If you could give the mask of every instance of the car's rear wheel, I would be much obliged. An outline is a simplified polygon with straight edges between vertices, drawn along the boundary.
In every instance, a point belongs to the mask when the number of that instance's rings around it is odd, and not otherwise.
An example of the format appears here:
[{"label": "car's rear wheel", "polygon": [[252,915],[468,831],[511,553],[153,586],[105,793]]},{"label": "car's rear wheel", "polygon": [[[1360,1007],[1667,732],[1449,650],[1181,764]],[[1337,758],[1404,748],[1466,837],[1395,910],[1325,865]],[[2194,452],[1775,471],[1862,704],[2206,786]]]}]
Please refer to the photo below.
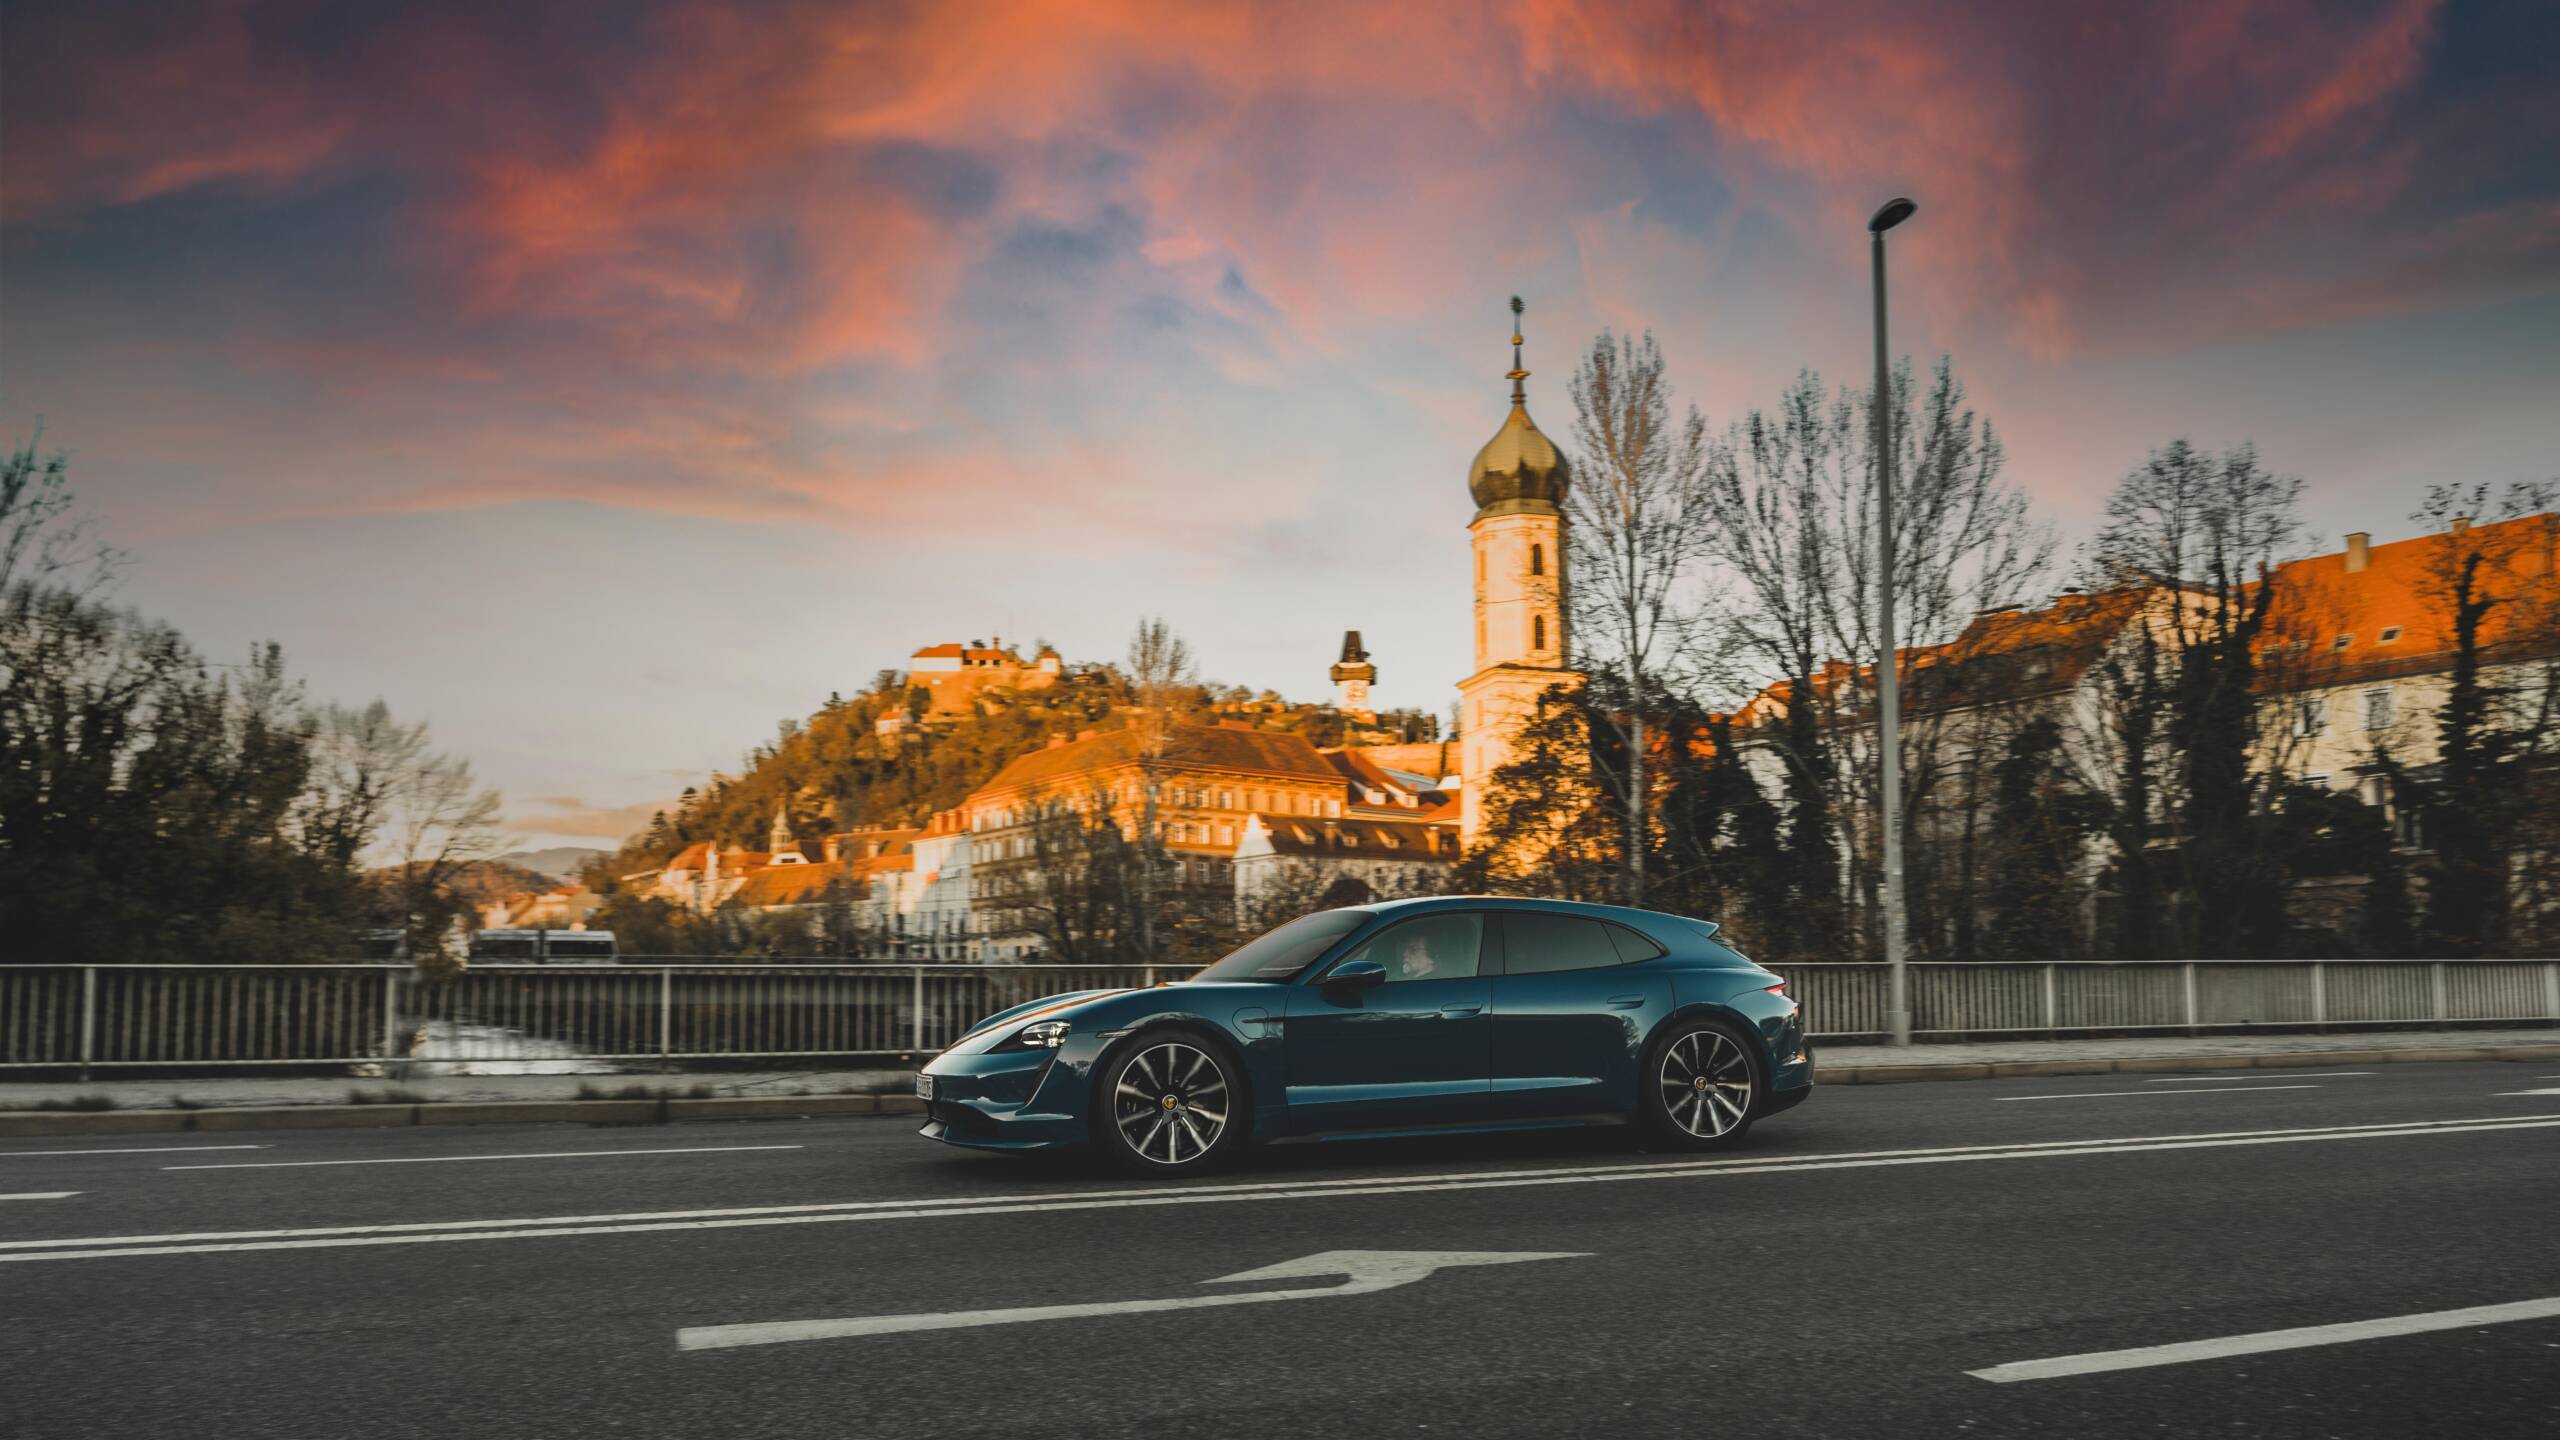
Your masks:
[{"label": "car's rear wheel", "polygon": [[1648,1128],[1658,1140],[1683,1149],[1712,1150],[1739,1144],[1759,1111],[1766,1084],[1760,1062],[1749,1039],[1716,1020],[1685,1021],[1664,1036],[1655,1049],[1642,1098]]},{"label": "car's rear wheel", "polygon": [[1225,1159],[1244,1132],[1243,1085],[1236,1063],[1223,1047],[1186,1030],[1139,1036],[1107,1060],[1098,1088],[1094,1131],[1098,1147],[1124,1169],[1154,1175],[1186,1174],[1208,1169]]}]

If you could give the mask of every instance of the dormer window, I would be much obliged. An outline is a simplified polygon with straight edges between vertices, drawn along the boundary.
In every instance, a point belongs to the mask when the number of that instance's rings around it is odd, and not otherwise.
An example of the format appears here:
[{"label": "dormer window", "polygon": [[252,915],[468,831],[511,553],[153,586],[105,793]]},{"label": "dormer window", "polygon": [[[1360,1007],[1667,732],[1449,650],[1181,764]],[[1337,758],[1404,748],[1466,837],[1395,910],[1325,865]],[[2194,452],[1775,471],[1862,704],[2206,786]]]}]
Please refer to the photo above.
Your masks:
[{"label": "dormer window", "polygon": [[2331,647],[2333,652],[2339,652],[2348,649],[2353,639],[2352,634],[2340,634],[2335,639]]},{"label": "dormer window", "polygon": [[2396,625],[2384,628],[2379,634],[2378,643],[2390,643],[2396,641],[2403,632],[2403,627]]}]

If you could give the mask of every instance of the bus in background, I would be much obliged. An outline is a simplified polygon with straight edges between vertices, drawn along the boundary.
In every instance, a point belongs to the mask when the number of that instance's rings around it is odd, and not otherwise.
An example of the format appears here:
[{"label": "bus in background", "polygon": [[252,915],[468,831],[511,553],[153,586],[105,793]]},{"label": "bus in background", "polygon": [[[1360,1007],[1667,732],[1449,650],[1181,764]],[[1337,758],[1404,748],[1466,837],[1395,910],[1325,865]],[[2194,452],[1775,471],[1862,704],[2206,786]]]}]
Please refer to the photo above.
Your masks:
[{"label": "bus in background", "polygon": [[553,964],[613,964],[617,958],[616,937],[611,930],[586,930],[499,929],[475,931],[470,939],[470,959],[475,962]]}]

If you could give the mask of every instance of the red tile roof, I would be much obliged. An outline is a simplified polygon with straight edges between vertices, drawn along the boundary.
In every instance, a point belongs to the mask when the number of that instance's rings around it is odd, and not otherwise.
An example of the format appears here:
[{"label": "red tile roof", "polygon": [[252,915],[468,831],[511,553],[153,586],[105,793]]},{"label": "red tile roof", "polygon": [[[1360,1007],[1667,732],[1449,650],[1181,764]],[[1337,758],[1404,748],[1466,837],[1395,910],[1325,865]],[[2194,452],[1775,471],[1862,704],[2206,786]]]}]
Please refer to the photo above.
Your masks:
[{"label": "red tile roof", "polygon": [[824,898],[830,886],[853,879],[843,861],[767,866],[750,874],[728,903],[751,908],[814,903]]}]

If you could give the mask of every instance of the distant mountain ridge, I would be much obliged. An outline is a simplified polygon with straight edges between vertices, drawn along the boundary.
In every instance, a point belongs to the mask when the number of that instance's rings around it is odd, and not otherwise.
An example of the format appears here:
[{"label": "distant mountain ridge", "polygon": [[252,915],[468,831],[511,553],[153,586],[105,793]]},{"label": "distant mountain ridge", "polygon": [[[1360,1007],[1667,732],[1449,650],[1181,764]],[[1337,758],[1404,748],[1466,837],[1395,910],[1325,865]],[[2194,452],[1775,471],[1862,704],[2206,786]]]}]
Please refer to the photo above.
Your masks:
[{"label": "distant mountain ridge", "polygon": [[591,847],[558,846],[534,850],[512,852],[496,857],[497,863],[537,872],[554,880],[563,881],[575,879],[581,866],[592,859],[612,853],[604,849]]}]

